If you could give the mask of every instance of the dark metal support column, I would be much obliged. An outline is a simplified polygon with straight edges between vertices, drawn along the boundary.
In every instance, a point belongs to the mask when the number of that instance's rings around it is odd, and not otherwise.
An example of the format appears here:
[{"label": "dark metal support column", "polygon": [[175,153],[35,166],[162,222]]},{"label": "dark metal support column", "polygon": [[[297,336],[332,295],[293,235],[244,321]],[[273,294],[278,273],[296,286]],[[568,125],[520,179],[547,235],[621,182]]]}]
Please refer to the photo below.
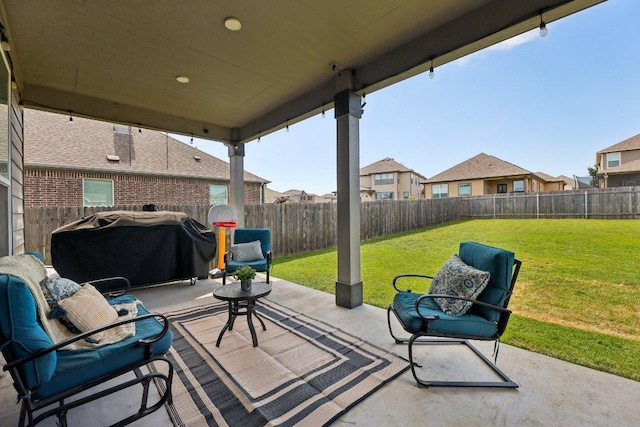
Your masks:
[{"label": "dark metal support column", "polygon": [[238,143],[234,144],[226,144],[228,148],[228,153],[230,160],[230,180],[229,203],[230,204],[236,207],[238,214],[237,228],[243,228],[245,223],[244,210],[244,161],[245,149],[244,144]]},{"label": "dark metal support column", "polygon": [[338,276],[336,284],[336,305],[344,307],[353,308],[363,304],[363,291],[360,267],[360,233],[359,160],[359,121],[362,115],[361,98],[351,90],[347,89],[337,94],[334,99],[336,124],[337,124],[337,236]]}]

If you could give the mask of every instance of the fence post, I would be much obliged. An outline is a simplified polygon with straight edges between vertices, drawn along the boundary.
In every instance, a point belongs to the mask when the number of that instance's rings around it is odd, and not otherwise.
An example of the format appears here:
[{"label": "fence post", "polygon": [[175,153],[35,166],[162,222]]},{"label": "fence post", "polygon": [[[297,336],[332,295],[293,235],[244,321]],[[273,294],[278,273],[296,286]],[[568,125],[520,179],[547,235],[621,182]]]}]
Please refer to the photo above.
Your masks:
[{"label": "fence post", "polygon": [[540,218],[539,205],[539,200],[540,194],[538,193],[536,193],[536,218],[538,219]]},{"label": "fence post", "polygon": [[585,189],[584,198],[585,212],[584,216],[586,220],[588,217],[588,193]]},{"label": "fence post", "polygon": [[496,219],[496,196],[494,193],[493,200],[493,219]]}]

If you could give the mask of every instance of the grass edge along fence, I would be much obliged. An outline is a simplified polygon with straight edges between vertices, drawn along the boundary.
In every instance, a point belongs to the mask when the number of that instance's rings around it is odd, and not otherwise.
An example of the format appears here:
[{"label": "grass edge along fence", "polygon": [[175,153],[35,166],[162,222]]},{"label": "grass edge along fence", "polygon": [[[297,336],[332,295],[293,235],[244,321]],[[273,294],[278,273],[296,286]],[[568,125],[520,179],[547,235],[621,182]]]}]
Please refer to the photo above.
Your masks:
[{"label": "grass edge along fence", "polygon": [[[504,218],[572,218],[635,219],[640,218],[640,187],[621,187],[610,189],[598,189],[543,193],[500,194],[454,198],[364,202],[360,204],[361,237],[363,241],[378,237],[410,231],[461,219]],[[274,257],[294,255],[337,246],[337,205],[332,203],[318,204],[289,203],[285,204],[254,204],[245,206],[245,227],[269,228],[272,232]],[[45,257],[45,261],[50,263],[50,246],[51,234],[55,229],[100,211],[123,210],[142,210],[142,205],[136,206],[91,207],[45,207],[25,209],[25,246],[27,251],[40,251]],[[157,210],[180,211],[206,225],[209,205],[157,205]]]}]

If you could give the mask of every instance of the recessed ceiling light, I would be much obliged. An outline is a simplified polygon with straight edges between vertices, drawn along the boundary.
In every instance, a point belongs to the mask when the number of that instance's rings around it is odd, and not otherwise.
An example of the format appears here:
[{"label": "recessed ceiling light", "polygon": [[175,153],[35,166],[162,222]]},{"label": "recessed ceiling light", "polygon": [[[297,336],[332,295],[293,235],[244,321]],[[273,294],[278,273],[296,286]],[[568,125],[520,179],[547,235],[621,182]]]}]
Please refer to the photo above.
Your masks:
[{"label": "recessed ceiling light", "polygon": [[181,83],[189,83],[190,80],[189,77],[185,76],[180,76],[176,77],[176,80]]},{"label": "recessed ceiling light", "polygon": [[238,31],[241,29],[242,25],[239,19],[232,17],[228,17],[224,19],[224,24],[227,29],[231,31]]}]

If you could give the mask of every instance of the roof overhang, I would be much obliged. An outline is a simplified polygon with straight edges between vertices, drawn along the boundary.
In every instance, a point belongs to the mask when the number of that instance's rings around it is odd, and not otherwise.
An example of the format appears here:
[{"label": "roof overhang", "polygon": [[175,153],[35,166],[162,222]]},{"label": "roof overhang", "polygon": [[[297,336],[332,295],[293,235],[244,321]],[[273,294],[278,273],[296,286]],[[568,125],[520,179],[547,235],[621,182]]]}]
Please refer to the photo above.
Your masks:
[{"label": "roof overhang", "polygon": [[[332,108],[335,94],[344,89],[370,93],[449,62],[539,26],[541,13],[547,23],[597,4],[603,0],[449,0],[440,2],[395,0],[310,0],[267,2],[261,0],[189,2],[162,0],[147,2],[52,1],[46,0],[1,0],[0,13],[8,40],[15,78],[24,106],[61,112],[232,143],[246,142]],[[224,18],[231,16],[241,19],[242,29],[234,33],[223,27]],[[177,76],[189,76],[189,84],[177,83]]]}]

